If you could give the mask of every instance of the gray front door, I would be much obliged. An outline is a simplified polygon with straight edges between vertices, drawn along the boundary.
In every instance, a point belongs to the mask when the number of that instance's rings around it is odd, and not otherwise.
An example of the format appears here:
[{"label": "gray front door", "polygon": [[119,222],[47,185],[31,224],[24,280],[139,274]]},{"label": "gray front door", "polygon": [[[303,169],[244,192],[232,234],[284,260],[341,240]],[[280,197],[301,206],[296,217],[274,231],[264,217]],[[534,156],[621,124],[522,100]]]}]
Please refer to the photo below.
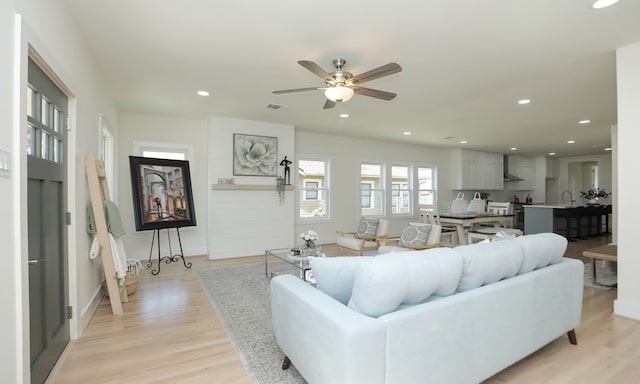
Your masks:
[{"label": "gray front door", "polygon": [[29,285],[30,331],[31,383],[43,383],[49,374],[69,340],[67,255],[66,234],[66,176],[65,151],[67,104],[67,97],[30,58],[28,72],[27,107],[28,105],[27,158]]}]

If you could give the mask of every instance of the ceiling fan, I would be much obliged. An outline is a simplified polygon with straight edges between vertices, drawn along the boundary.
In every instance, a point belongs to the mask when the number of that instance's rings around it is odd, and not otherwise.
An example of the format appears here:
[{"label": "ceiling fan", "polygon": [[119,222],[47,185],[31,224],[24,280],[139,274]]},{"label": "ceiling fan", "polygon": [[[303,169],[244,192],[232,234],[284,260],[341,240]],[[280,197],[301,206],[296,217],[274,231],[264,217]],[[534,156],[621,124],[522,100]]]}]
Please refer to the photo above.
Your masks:
[{"label": "ceiling fan", "polygon": [[342,70],[346,63],[345,59],[337,58],[332,61],[336,71],[328,73],[315,63],[311,61],[302,60],[297,63],[322,79],[326,85],[325,87],[313,87],[292,89],[273,91],[274,94],[279,94],[306,91],[315,90],[324,90],[325,97],[327,98],[323,108],[327,109],[335,107],[336,103],[348,101],[355,94],[367,96],[385,100],[391,100],[396,97],[395,93],[361,87],[362,83],[393,74],[402,71],[402,67],[396,63],[390,63],[355,76],[349,72]]}]

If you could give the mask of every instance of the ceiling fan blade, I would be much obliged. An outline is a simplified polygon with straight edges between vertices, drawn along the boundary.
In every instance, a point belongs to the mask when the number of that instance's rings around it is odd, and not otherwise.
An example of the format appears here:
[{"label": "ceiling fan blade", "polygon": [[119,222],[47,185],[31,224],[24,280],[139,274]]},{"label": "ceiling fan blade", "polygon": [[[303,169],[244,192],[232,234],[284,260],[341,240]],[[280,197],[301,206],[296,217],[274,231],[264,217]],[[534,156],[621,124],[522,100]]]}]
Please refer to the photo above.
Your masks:
[{"label": "ceiling fan blade", "polygon": [[328,73],[315,63],[311,61],[302,60],[297,62],[299,64],[316,75],[322,79],[327,83],[331,84],[335,83],[335,79]]},{"label": "ceiling fan blade", "polygon": [[335,107],[336,106],[336,102],[332,101],[328,99],[327,99],[323,107],[323,109],[330,109]]},{"label": "ceiling fan blade", "polygon": [[385,100],[391,100],[397,96],[397,94],[389,92],[362,87],[354,86],[352,88],[356,94],[361,95],[372,97]]},{"label": "ceiling fan blade", "polygon": [[353,84],[359,84],[402,71],[402,67],[396,63],[390,63],[379,67],[355,76],[348,81],[348,83]]},{"label": "ceiling fan blade", "polygon": [[281,94],[288,93],[299,92],[315,90],[320,90],[324,88],[314,87],[309,87],[307,88],[303,88],[291,89],[283,90],[273,91],[274,94]]}]

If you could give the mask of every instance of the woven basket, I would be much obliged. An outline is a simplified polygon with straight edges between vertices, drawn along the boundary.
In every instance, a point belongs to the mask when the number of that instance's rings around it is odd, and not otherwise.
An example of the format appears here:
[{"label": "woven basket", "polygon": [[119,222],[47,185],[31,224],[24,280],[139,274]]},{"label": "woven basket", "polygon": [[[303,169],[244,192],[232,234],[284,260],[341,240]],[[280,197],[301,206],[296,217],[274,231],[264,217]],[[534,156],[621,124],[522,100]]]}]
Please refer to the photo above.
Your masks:
[{"label": "woven basket", "polygon": [[[138,278],[128,273],[125,279],[125,285],[126,291],[128,296],[136,292],[137,288],[138,280]],[[108,289],[106,285],[106,282],[103,282],[103,289],[106,297],[109,297],[109,294]]]}]

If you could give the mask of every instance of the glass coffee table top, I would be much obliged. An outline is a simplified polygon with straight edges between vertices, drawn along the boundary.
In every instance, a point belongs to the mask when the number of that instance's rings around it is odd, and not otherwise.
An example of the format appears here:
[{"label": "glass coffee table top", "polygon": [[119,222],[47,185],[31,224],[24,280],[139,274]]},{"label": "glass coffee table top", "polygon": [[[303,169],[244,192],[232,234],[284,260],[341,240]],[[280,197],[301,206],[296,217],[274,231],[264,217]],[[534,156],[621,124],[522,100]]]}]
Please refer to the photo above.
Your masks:
[{"label": "glass coffee table top", "polygon": [[303,280],[313,284],[315,281],[307,256],[294,255],[290,248],[277,249],[265,250],[265,276],[270,279],[274,276],[286,273],[295,275]]}]

